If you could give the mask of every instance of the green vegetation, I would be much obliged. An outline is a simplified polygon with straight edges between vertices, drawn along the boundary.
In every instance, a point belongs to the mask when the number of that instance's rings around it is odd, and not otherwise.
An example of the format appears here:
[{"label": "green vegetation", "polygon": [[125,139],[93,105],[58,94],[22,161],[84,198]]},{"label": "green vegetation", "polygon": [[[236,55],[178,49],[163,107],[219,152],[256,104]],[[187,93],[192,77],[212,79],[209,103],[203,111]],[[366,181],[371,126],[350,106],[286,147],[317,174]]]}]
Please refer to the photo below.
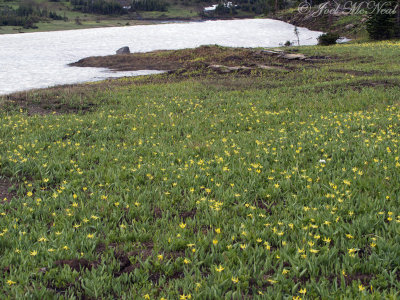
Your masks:
[{"label": "green vegetation", "polygon": [[127,12],[120,3],[116,1],[94,0],[88,1],[90,0],[70,0],[70,2],[73,6],[74,10],[83,12],[84,13],[100,14],[107,15],[119,15],[126,14]]},{"label": "green vegetation", "polygon": [[[398,58],[400,42],[371,43],[299,48],[310,60],[289,61],[254,50],[272,67],[226,73],[203,67],[177,70],[173,72],[149,77],[130,78],[20,93],[1,98],[0,129],[0,211],[0,278],[2,299],[44,298],[159,299],[183,299],[302,298],[313,299],[398,298],[400,289],[399,190],[400,62]],[[217,53],[227,51],[227,63],[234,57],[233,50],[219,47]],[[199,63],[214,59],[208,55],[190,58]]]},{"label": "green vegetation", "polygon": [[132,3],[132,10],[137,11],[167,11],[168,5],[168,3],[164,1],[154,0],[143,0],[139,1],[136,1]]},{"label": "green vegetation", "polygon": [[329,32],[324,34],[323,34],[318,37],[318,43],[319,45],[323,45],[327,46],[328,45],[332,45],[336,44],[337,40],[341,37],[339,35],[334,33]]},{"label": "green vegetation", "polygon": [[47,20],[62,20],[67,21],[67,18],[59,15],[53,11],[48,11],[47,7],[42,7],[39,5],[32,2],[25,2],[20,4],[17,8],[7,5],[0,7],[0,26],[22,26],[27,29],[32,28],[38,28],[34,24],[44,19]]},{"label": "green vegetation", "polygon": [[370,12],[367,24],[367,30],[371,39],[378,40],[382,40],[389,39],[395,37],[400,37],[400,2],[396,0],[385,1],[380,1],[376,2],[380,4],[381,10],[375,9]]}]

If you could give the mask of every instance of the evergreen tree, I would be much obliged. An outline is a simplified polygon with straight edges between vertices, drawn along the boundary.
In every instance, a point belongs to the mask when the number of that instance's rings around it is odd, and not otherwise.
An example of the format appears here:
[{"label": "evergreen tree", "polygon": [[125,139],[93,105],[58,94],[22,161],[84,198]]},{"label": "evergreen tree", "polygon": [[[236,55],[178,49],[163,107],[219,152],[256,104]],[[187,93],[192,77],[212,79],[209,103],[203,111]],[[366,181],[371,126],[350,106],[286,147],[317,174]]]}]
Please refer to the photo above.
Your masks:
[{"label": "evergreen tree", "polygon": [[369,14],[367,24],[367,30],[371,39],[378,40],[389,39],[399,35],[399,19],[398,15],[399,11],[399,0],[381,0],[376,2],[376,6],[372,8],[371,12]]}]

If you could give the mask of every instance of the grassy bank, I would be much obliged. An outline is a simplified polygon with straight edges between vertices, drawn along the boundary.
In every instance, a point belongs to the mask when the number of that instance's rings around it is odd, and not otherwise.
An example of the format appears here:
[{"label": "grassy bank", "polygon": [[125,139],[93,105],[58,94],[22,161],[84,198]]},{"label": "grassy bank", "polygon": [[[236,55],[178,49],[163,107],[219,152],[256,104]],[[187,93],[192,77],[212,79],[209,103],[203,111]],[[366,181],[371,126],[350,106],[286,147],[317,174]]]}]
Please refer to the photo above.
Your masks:
[{"label": "grassy bank", "polygon": [[67,30],[86,29],[93,28],[114,27],[155,24],[160,22],[148,20],[131,20],[122,18],[118,19],[108,18],[98,18],[98,19],[86,16],[88,17],[82,18],[79,25],[74,20],[64,21],[58,21],[40,22],[36,24],[37,28],[30,28],[26,29],[19,26],[0,26],[0,34],[7,34],[24,33],[39,32],[56,31]]},{"label": "grassy bank", "polygon": [[[0,251],[1,293],[4,298],[200,299],[285,298],[395,298],[399,296],[400,282],[399,260],[400,250],[398,233],[400,228],[399,189],[400,62],[398,58],[400,42],[373,43],[299,48],[309,59],[301,61],[284,59],[277,56],[266,56],[262,63],[271,67],[222,71],[206,67],[217,60],[212,54],[205,56],[203,67],[177,69],[173,72],[149,77],[129,78],[13,94],[1,99],[0,128]],[[215,52],[223,65],[240,58],[243,49],[218,48]],[[188,59],[194,64],[201,56]]]}]

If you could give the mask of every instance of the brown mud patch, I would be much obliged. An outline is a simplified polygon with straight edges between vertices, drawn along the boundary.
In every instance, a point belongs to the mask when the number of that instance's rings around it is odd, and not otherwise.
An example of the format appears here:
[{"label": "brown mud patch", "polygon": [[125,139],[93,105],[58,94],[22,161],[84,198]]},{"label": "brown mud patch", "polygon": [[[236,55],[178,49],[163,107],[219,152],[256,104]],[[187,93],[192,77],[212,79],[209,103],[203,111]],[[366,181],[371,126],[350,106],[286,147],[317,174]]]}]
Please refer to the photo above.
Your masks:
[{"label": "brown mud patch", "polygon": [[62,286],[58,286],[55,284],[51,282],[50,281],[47,285],[47,289],[52,291],[59,295],[66,295],[67,291],[70,289],[75,289],[75,284],[73,283],[69,283],[65,284]]},{"label": "brown mud patch", "polygon": [[120,264],[120,268],[119,271],[114,272],[114,277],[118,277],[125,273],[130,273],[134,271],[135,269],[140,268],[140,264],[139,263],[133,264],[131,263],[130,258],[132,256],[130,253],[126,253],[121,251],[115,251],[114,255],[117,260],[118,260]]},{"label": "brown mud patch", "polygon": [[204,235],[206,235],[210,232],[212,232],[212,227],[208,225],[204,225],[198,226],[196,225],[193,229],[193,233],[196,234],[199,232],[200,232]]},{"label": "brown mud patch", "polygon": [[88,100],[88,94],[93,92],[83,86],[67,85],[69,86],[59,86],[45,89],[41,89],[14,93],[1,97],[0,98],[0,109],[6,111],[12,111],[21,110],[25,112],[30,116],[35,115],[64,114],[86,113],[93,110],[96,105]]},{"label": "brown mud patch", "polygon": [[306,283],[310,281],[310,276],[309,274],[305,274],[305,275],[299,277],[295,276],[292,278],[293,282],[297,284],[297,283],[301,283],[301,285],[305,285]]},{"label": "brown mud patch", "polygon": [[275,206],[277,206],[277,203],[273,201],[271,202],[266,201],[260,198],[257,198],[256,201],[256,206],[259,208],[264,210],[268,215],[272,215],[273,212],[272,209]]},{"label": "brown mud patch", "polygon": [[184,277],[184,273],[179,271],[175,271],[175,272],[171,274],[167,274],[160,272],[151,272],[149,275],[149,280],[151,280],[153,284],[159,284],[159,282],[160,278],[164,277],[167,284],[168,282],[172,280],[179,279]]},{"label": "brown mud patch", "polygon": [[272,283],[267,280],[275,273],[272,269],[271,271],[266,274],[263,276],[263,280],[257,280],[254,278],[250,278],[249,281],[248,295],[253,296],[257,296],[260,291],[264,292],[268,289],[267,288],[273,285]]},{"label": "brown mud patch", "polygon": [[327,86],[316,86],[310,89],[307,89],[308,92],[319,93],[323,93],[327,92],[334,93],[339,93],[346,90],[361,91],[366,88],[395,88],[400,86],[400,81],[396,79],[362,79],[355,82],[350,82],[346,84],[334,84]]},{"label": "brown mud patch", "polygon": [[0,269],[0,273],[4,278],[7,274],[7,277],[9,273],[10,275],[10,266],[7,266]]},{"label": "brown mud patch", "polygon": [[136,250],[129,252],[125,252],[121,250],[114,250],[114,257],[120,262],[120,267],[118,271],[114,272],[114,277],[118,277],[125,273],[130,273],[135,271],[133,270],[140,268],[141,266],[139,262],[137,262],[134,264],[132,263],[130,258],[133,257],[139,258],[144,261],[153,254],[153,249],[154,245],[153,242],[147,242],[139,244]]},{"label": "brown mud patch", "polygon": [[154,219],[157,219],[162,218],[163,214],[162,210],[158,207],[156,205],[153,209],[153,215]]},{"label": "brown mud patch", "polygon": [[379,87],[398,87],[400,86],[400,82],[396,80],[367,80],[365,81],[353,84],[351,84],[351,87],[355,90],[360,90],[365,87],[374,87],[372,88]]},{"label": "brown mud patch", "polygon": [[9,179],[5,178],[0,178],[0,203],[5,202],[5,201],[10,202],[12,198],[16,197],[16,193],[11,189],[13,189],[13,185],[11,181]]},{"label": "brown mud patch", "polygon": [[180,257],[185,257],[185,251],[181,250],[177,250],[179,251],[172,251],[165,253],[165,258],[174,260]]},{"label": "brown mud patch", "polygon": [[[356,274],[344,276],[344,284],[347,286],[351,285],[353,281],[360,282],[361,282],[362,285],[366,286],[370,286],[370,282],[375,278],[375,275],[371,274],[367,274],[357,273]],[[342,282],[342,276],[338,275],[332,275],[327,278],[331,283],[336,282],[338,286],[340,286]]]},{"label": "brown mud patch", "polygon": [[72,270],[79,271],[86,269],[90,270],[98,265],[98,262],[94,261],[88,261],[87,259],[81,258],[81,259],[61,260],[59,260],[55,261],[55,265],[63,267],[63,266],[68,265]]},{"label": "brown mud patch", "polygon": [[186,211],[179,213],[179,217],[184,221],[188,218],[193,219],[195,216],[197,212],[197,208],[193,208],[192,210]]}]

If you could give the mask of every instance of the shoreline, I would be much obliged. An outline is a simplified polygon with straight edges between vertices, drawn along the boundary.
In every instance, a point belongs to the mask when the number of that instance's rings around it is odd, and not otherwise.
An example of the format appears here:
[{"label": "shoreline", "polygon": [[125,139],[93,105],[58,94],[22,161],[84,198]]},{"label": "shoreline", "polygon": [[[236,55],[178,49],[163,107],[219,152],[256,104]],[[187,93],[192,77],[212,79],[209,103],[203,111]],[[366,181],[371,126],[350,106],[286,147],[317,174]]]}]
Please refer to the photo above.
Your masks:
[{"label": "shoreline", "polygon": [[202,77],[208,74],[243,76],[253,73],[269,71],[275,73],[290,72],[302,65],[306,66],[329,61],[330,57],[309,56],[299,53],[297,47],[286,48],[284,52],[276,47],[264,48],[226,47],[215,45],[207,45],[199,47],[174,50],[156,50],[148,52],[116,55],[86,57],[70,64],[68,66],[84,68],[102,68],[107,69],[111,72],[125,72],[147,70],[157,70],[163,73],[146,75],[113,77],[107,78],[97,81],[88,81],[69,84],[59,84],[47,87],[16,91],[0,95],[1,100],[19,98],[24,94],[41,93],[66,87],[75,88],[84,87],[88,85],[97,85],[106,82],[113,82],[117,83],[124,78],[131,80],[141,80],[136,78],[144,78],[145,81],[160,77],[170,77],[176,80],[183,80],[193,77]]},{"label": "shoreline", "polygon": [[[161,70],[168,71],[186,67],[179,63],[180,58],[178,56],[185,52],[191,52],[195,53],[197,45],[192,46],[188,45],[184,47],[177,47],[177,48],[186,49],[184,52],[175,49],[177,44],[173,44],[174,48],[170,47],[169,53],[174,53],[173,65],[169,60],[166,67],[159,67],[166,63],[156,54],[162,53],[158,50],[152,51],[151,47],[145,51],[147,52],[142,52],[134,53],[137,51],[135,47],[130,51],[134,52],[130,55],[115,55],[115,50],[123,45],[119,46],[113,50],[105,52],[92,51],[82,52],[80,55],[76,54],[73,58],[63,61],[63,67],[70,69],[66,66],[85,66],[99,68],[105,68],[112,71],[129,71],[152,70]],[[279,24],[275,26],[285,26],[290,28],[287,30],[289,35],[292,34],[293,30],[292,26],[287,24],[281,23],[283,21],[275,21],[272,19],[248,19],[246,20],[238,19],[236,27],[242,27],[242,23],[247,24],[247,22],[254,24],[269,22]],[[258,44],[260,43],[249,43],[254,44],[252,50],[256,50],[259,46],[264,45],[269,48],[274,48],[278,46],[286,40],[282,34],[278,34],[275,38],[275,42],[271,44],[269,42]],[[238,62],[234,61],[235,64],[229,65],[230,61],[210,61],[206,55],[204,58],[209,64],[207,65],[221,65],[230,67],[245,66]],[[110,28],[105,30],[105,32],[111,32],[110,37],[116,37],[116,33],[121,32],[118,36],[118,44],[120,40],[119,36],[125,36],[123,29],[113,28],[115,29]],[[3,95],[8,95],[14,92],[23,91],[31,88],[36,89],[41,86],[31,84],[28,88],[20,84],[22,88],[15,88],[14,91],[8,91]],[[143,56],[146,58],[153,57],[150,61],[144,59],[141,64],[134,68],[132,68],[132,59]],[[224,20],[214,20],[219,24],[218,27],[221,28],[226,27],[226,23],[230,24],[235,22]],[[194,24],[194,26],[201,26],[206,25],[210,28],[216,28],[214,22],[207,22],[207,24],[201,23]],[[80,35],[85,34],[90,35],[91,30],[82,30],[84,31],[70,33],[73,35]],[[71,81],[57,80],[59,81],[49,86],[59,85],[71,83]],[[205,39],[201,45],[208,45],[215,44],[212,38],[210,44],[210,39]],[[90,59],[89,66],[87,63],[89,58],[94,56],[98,56],[94,65],[92,59]],[[49,59],[46,55],[43,60],[44,65],[49,63]],[[58,35],[58,33],[44,34],[48,37]],[[147,27],[142,26],[140,31],[147,32]],[[314,40],[321,33],[315,32],[313,35]],[[80,74],[85,74],[86,70],[76,70]],[[23,41],[29,36],[20,36]],[[112,63],[110,65],[103,63],[108,60]],[[38,51],[42,51],[42,46],[38,45]],[[82,65],[76,62],[84,60]],[[48,75],[47,73],[42,77],[47,79]],[[121,73],[120,77],[129,76]],[[139,61],[134,60],[134,64],[137,65]],[[116,61],[121,66],[115,65]],[[250,65],[244,65],[247,67],[253,67]],[[67,31],[64,36],[68,36]],[[130,27],[125,29],[129,31]],[[5,36],[4,41],[8,39]],[[171,25],[174,26],[182,26],[180,25]],[[67,46],[68,50],[71,46]],[[244,58],[244,60],[248,62],[248,60]],[[167,25],[166,30],[169,30]],[[204,20],[200,22],[206,22]],[[242,45],[242,46],[246,47],[246,45]],[[115,75],[108,77],[114,77]],[[84,81],[88,81],[86,78]],[[42,86],[41,88],[47,88]],[[79,81],[74,81],[78,83]]]},{"label": "shoreline", "polygon": [[325,32],[330,31],[337,33],[341,36],[345,36],[352,39],[363,38],[365,27],[365,18],[357,15],[353,16],[336,16],[333,18],[334,22],[330,25],[326,16],[315,18],[311,18],[309,14],[303,14],[293,10],[281,10],[277,14],[259,15],[250,15],[218,17],[182,17],[148,18],[126,19],[105,19],[98,22],[91,20],[84,20],[81,25],[77,25],[70,21],[66,22],[62,21],[58,21],[46,23],[38,23],[40,27],[35,29],[26,29],[10,26],[0,26],[0,35],[27,33],[46,32],[101,28],[120,27],[146,25],[153,25],[169,23],[203,22],[210,21],[236,20],[251,19],[269,19],[281,21],[293,25],[315,31],[320,31]]},{"label": "shoreline", "polygon": [[[0,36],[13,34],[34,33],[44,32],[65,31],[72,30],[89,29],[100,28],[121,27],[145,25],[154,25],[168,23],[177,23],[200,22],[212,21],[227,20],[260,19],[274,19],[268,16],[261,17],[252,15],[246,15],[246,16],[207,18],[198,17],[188,18],[161,18],[155,19],[151,18],[129,19],[116,19],[104,20],[98,23],[93,23],[92,21],[84,22],[80,25],[73,24],[73,22],[67,22],[61,21],[45,23],[43,22],[38,24],[49,26],[53,25],[53,27],[45,29],[38,28],[32,29],[25,29],[12,26],[0,26]],[[65,26],[57,26],[61,24]]]},{"label": "shoreline", "polygon": [[294,62],[310,61],[314,59],[299,53],[296,47],[288,48],[284,50],[276,49],[281,47],[252,48],[248,47],[227,47],[216,45],[204,45],[194,48],[190,48],[174,50],[155,50],[150,52],[123,54],[116,54],[104,56],[90,56],[69,64],[69,66],[78,67],[105,68],[113,72],[133,71],[144,70],[159,70],[169,72],[184,71],[184,72],[208,69],[213,69],[223,73],[229,73],[233,71],[253,70],[258,68],[265,69],[277,69],[284,70],[287,63]]}]

